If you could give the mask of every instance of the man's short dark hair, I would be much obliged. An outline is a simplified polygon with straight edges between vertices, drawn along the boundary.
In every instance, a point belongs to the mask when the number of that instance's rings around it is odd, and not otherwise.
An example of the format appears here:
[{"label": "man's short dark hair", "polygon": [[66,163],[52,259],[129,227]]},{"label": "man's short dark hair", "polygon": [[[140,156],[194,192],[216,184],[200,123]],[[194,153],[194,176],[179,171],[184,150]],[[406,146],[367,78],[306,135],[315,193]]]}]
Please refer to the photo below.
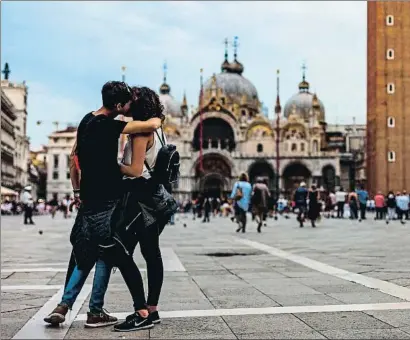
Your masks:
[{"label": "man's short dark hair", "polygon": [[118,103],[123,106],[132,99],[132,95],[130,87],[124,82],[116,81],[109,81],[103,85],[101,92],[102,96],[103,106],[111,110],[115,108]]}]

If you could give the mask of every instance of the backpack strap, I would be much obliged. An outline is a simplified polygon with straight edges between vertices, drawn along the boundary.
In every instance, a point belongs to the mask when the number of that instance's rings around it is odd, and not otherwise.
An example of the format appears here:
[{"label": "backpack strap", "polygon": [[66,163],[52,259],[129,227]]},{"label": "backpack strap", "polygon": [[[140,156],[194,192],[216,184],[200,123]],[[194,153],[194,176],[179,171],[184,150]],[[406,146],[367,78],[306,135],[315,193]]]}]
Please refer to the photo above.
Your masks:
[{"label": "backpack strap", "polygon": [[158,130],[155,130],[156,135],[157,135],[159,140],[160,140],[162,146],[165,146],[165,138],[162,126],[161,124],[161,129],[162,139],[160,136],[158,132]]},{"label": "backpack strap", "polygon": [[145,159],[144,158],[144,163],[148,171],[151,173],[152,171],[151,167],[149,165]]}]

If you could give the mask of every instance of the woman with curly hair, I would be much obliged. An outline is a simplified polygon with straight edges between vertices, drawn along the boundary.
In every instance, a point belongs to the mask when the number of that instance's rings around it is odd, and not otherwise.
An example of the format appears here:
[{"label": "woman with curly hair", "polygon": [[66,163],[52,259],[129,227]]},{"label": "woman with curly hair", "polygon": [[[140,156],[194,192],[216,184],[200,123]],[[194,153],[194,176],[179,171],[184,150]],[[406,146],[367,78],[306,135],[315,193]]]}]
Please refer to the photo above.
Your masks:
[{"label": "woman with curly hair", "polygon": [[[163,282],[164,271],[163,267],[163,263],[159,246],[159,237],[165,226],[165,223],[157,223],[148,227],[143,226],[141,221],[137,219],[136,238],[140,245],[141,252],[146,262],[147,267],[148,287],[147,309],[149,313],[148,320],[154,324],[160,323],[160,319],[157,308]],[[142,133],[129,136],[128,141],[124,149],[124,154],[123,163],[120,168],[125,176],[146,181],[151,178],[150,169],[154,169],[158,153],[163,144],[167,143],[161,127],[154,132],[150,133]],[[134,98],[130,111],[134,120],[145,121],[151,118],[156,117],[164,121],[163,107],[157,94],[152,90],[146,87],[133,87],[132,90]],[[141,318],[137,312],[127,317],[126,321],[113,327],[117,331],[130,331],[138,329],[137,325]]]}]

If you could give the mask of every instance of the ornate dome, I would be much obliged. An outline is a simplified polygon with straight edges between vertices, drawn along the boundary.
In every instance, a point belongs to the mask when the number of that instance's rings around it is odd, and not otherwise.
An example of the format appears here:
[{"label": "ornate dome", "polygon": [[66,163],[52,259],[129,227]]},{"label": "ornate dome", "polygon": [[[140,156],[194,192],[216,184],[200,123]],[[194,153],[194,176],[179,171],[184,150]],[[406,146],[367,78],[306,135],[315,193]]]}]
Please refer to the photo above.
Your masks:
[{"label": "ornate dome", "polygon": [[256,88],[249,80],[242,76],[238,74],[234,73],[220,73],[209,79],[205,82],[204,87],[204,91],[206,92],[212,89],[215,80],[216,88],[221,90],[223,95],[227,97],[227,103],[240,103],[244,95],[248,101],[253,101],[258,99],[258,96]]},{"label": "ornate dome", "polygon": [[301,83],[299,83],[299,92],[291,97],[287,102],[284,108],[284,115],[287,119],[291,114],[295,114],[308,121],[311,110],[314,104],[319,111],[319,121],[325,121],[325,109],[323,103],[317,98],[316,94],[312,94],[309,90],[309,83],[305,79],[304,75]]},{"label": "ornate dome", "polygon": [[169,94],[164,94],[160,93],[159,98],[161,102],[164,107],[164,114],[166,115],[170,115],[173,117],[181,117],[183,116],[181,108],[181,104],[176,100]]}]

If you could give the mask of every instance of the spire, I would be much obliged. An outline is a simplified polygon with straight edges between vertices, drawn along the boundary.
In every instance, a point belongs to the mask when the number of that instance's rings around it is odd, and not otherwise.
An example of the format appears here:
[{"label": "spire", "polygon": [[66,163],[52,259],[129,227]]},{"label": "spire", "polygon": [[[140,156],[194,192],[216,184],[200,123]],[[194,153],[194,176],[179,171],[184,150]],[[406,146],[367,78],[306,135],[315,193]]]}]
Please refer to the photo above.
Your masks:
[{"label": "spire", "polygon": [[237,50],[239,46],[238,40],[238,36],[236,36],[235,35],[233,44],[234,50],[234,59],[236,62],[237,58]]},{"label": "spire", "polygon": [[299,88],[300,92],[308,92],[309,90],[309,84],[306,80],[306,68],[307,68],[305,63],[303,63],[302,68],[302,82],[299,83]]},{"label": "spire", "polygon": [[280,72],[278,68],[277,73],[277,93],[275,109],[275,113],[278,115],[280,115],[281,111],[280,98],[280,93],[279,88],[280,90],[279,84],[280,86],[279,75]]},{"label": "spire", "polygon": [[125,77],[126,66],[122,66],[121,68],[122,72],[122,80],[124,83],[126,78]]},{"label": "spire", "polygon": [[244,69],[243,65],[237,60],[237,53],[239,45],[238,40],[239,39],[237,35],[236,37],[235,35],[233,44],[234,50],[234,60],[232,64],[231,65],[231,71],[232,73],[236,73],[240,75],[243,73]]},{"label": "spire", "polygon": [[228,38],[225,38],[224,42],[225,46],[224,62],[222,63],[221,68],[221,72],[225,72],[229,71],[230,67],[230,64],[228,60]]},{"label": "spire", "polygon": [[7,80],[9,79],[9,75],[11,72],[9,66],[10,65],[6,62],[3,70],[2,71],[3,75],[4,73],[4,79]]},{"label": "spire", "polygon": [[164,76],[163,77],[163,82],[166,83],[167,71],[167,64],[168,63],[164,62],[163,67]]},{"label": "spire", "polygon": [[187,116],[188,112],[188,106],[186,97],[186,93],[184,90],[183,100],[181,106],[181,110],[183,114],[183,116]]},{"label": "spire", "polygon": [[160,93],[163,94],[169,94],[170,92],[170,87],[167,83],[166,81],[167,79],[167,64],[168,63],[164,62],[163,67],[164,76],[163,77],[163,83],[160,88]]}]

